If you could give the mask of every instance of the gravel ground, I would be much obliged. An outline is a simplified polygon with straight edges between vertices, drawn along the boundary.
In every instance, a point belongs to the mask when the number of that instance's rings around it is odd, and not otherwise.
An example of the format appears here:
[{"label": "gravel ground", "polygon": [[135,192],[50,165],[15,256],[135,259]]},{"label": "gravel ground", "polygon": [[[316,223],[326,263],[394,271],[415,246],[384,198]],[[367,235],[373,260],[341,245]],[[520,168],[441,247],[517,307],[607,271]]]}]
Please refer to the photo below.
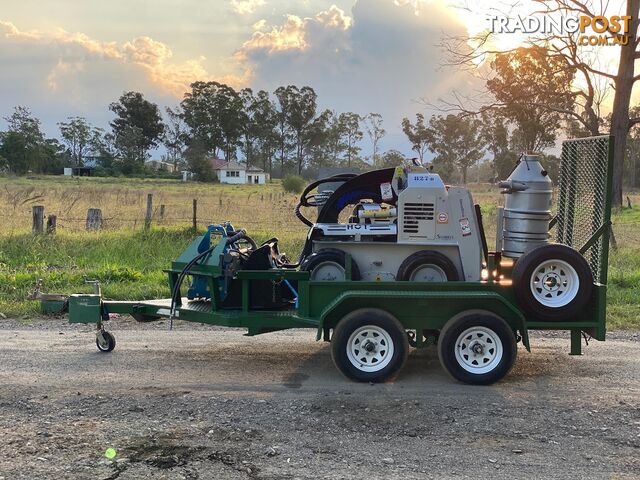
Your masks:
[{"label": "gravel ground", "polygon": [[[591,342],[582,357],[569,357],[569,339],[564,335],[532,334],[532,354],[520,348],[517,364],[507,379],[491,387],[472,387],[453,382],[440,368],[434,348],[412,353],[403,372],[391,383],[376,385],[353,383],[343,378],[332,365],[327,344],[314,341],[314,331],[292,331],[244,338],[241,331],[177,323],[172,333],[164,323],[142,325],[123,319],[110,322],[119,344],[111,355],[97,352],[91,326],[66,324],[65,320],[0,321],[0,447],[0,479],[282,479],[545,478],[640,478],[640,335],[634,332],[613,333],[605,343]],[[104,454],[109,446],[118,452],[114,460],[108,460]]]}]

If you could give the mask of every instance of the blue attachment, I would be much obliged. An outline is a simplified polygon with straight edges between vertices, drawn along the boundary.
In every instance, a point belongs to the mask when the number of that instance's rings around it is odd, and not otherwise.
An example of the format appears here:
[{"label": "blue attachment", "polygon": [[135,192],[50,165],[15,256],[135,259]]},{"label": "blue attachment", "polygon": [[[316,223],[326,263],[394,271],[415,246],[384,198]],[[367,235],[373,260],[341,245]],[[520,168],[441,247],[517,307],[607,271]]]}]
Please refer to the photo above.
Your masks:
[{"label": "blue attachment", "polygon": [[[233,226],[228,221],[222,225],[209,225],[197,249],[198,253],[203,253],[211,247],[211,235],[216,232],[221,234],[221,241],[224,241],[228,236],[234,232]],[[211,299],[211,293],[209,290],[209,280],[207,276],[192,275],[192,282],[187,292],[187,298],[191,300],[198,298]],[[221,292],[223,299],[226,295],[226,286],[223,282],[223,291]],[[224,255],[229,250],[230,246],[226,245],[223,251]],[[208,256],[202,260],[203,263],[208,260]],[[224,269],[225,265],[222,259],[223,264],[220,266]]]}]

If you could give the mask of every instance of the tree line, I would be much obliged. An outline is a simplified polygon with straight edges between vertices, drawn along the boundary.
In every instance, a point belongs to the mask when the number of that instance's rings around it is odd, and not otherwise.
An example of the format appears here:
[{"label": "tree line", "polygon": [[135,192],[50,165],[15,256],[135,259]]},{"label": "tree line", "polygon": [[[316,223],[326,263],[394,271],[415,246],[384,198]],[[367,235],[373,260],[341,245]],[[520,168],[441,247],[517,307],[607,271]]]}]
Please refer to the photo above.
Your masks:
[{"label": "tree line", "polygon": [[[114,116],[107,130],[93,126],[84,117],[71,117],[59,123],[59,139],[44,138],[39,120],[25,107],[18,107],[6,118],[8,130],[0,133],[0,166],[14,174],[59,172],[64,166],[82,166],[90,160],[105,174],[143,174],[151,150],[163,145],[165,153],[163,159],[177,168],[195,172],[202,181],[212,179],[211,157],[232,160],[242,159],[248,165],[257,166],[277,177],[292,173],[312,177],[323,167],[350,167],[361,170],[397,166],[409,160],[397,150],[381,151],[380,144],[386,133],[382,116],[376,112],[363,115],[318,108],[316,92],[311,87],[281,86],[271,94],[263,90],[255,92],[248,88],[237,91],[227,85],[216,82],[195,82],[177,107],[162,110],[138,92],[126,92],[108,107]],[[517,157],[506,126],[488,114],[478,118],[461,114],[436,115],[427,119],[418,113],[414,120],[403,118],[402,128],[417,156],[426,163],[430,154],[437,171],[447,180],[467,182],[469,169],[476,169],[476,180],[495,180],[506,175]],[[480,160],[487,160],[482,172],[478,171]],[[367,146],[367,155],[363,151],[363,144]]]},{"label": "tree line", "polygon": [[[380,144],[386,133],[382,116],[376,112],[365,115],[319,108],[317,94],[312,87],[282,86],[271,92],[246,88],[239,90],[218,82],[194,82],[177,107],[161,109],[138,92],[126,92],[108,107],[114,116],[107,131],[91,125],[83,117],[72,117],[59,123],[60,139],[48,139],[42,134],[39,121],[26,107],[18,107],[6,118],[8,130],[0,133],[0,167],[14,173],[55,171],[69,165],[80,166],[91,157],[105,174],[143,174],[150,151],[162,145],[165,152],[163,159],[176,167],[194,172],[203,181],[213,177],[211,157],[242,161],[261,168],[276,178],[292,173],[312,178],[323,167],[343,166],[363,170],[393,166],[407,162],[407,158],[397,150],[381,151]],[[576,70],[567,68],[561,57],[551,55],[543,46],[533,45],[495,54],[491,62],[492,75],[485,81],[488,95],[478,108],[471,109],[462,97],[438,107],[441,114],[403,119],[401,126],[416,156],[425,163],[429,160],[446,181],[466,183],[469,178],[476,181],[495,181],[507,177],[520,152],[545,152],[554,147],[560,137],[581,137],[608,130],[612,117],[582,115],[576,118],[577,98],[581,98],[575,87]],[[625,147],[624,171],[627,186],[640,187],[640,129],[630,128]],[[559,159],[553,155],[544,155],[544,164],[554,179],[559,167]],[[633,107],[630,115],[640,117],[640,107]],[[588,103],[584,111],[600,108]]]},{"label": "tree line", "polygon": [[[211,157],[229,161],[241,159],[248,165],[258,166],[275,176],[316,172],[322,167],[339,166],[367,169],[387,163],[402,156],[396,151],[381,153],[379,144],[386,133],[381,115],[375,112],[364,115],[318,108],[316,92],[310,87],[285,86],[277,88],[272,94],[263,90],[255,92],[249,87],[238,91],[227,85],[216,82],[194,82],[178,106],[163,110],[138,92],[127,92],[108,107],[115,117],[106,130],[93,126],[84,117],[71,117],[58,124],[60,139],[46,139],[42,132],[40,122],[26,107],[18,106],[6,119],[8,130],[0,133],[0,167],[19,175],[29,171],[43,173],[58,171],[64,166],[82,166],[91,158],[105,173],[120,174],[143,173],[151,150],[164,146],[163,160],[172,164],[178,169],[188,169],[204,180],[212,178]],[[371,150],[367,156],[363,155],[363,141],[370,140]]]}]

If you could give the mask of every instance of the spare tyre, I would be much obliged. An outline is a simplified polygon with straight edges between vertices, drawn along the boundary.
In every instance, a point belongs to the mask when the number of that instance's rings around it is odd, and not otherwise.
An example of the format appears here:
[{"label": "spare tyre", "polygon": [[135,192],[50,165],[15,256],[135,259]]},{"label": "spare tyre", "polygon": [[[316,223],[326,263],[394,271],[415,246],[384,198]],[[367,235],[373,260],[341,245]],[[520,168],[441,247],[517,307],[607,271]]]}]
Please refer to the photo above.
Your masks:
[{"label": "spare tyre", "polygon": [[[346,280],[346,255],[344,251],[337,249],[328,248],[320,250],[306,258],[302,264],[299,270],[310,272],[310,280],[315,281],[342,281]],[[355,261],[350,257],[351,280],[360,280],[360,271]]]},{"label": "spare tyre", "polygon": [[513,272],[513,284],[516,297],[522,309],[533,318],[541,320],[554,321],[569,320],[583,310],[590,299],[593,287],[593,278],[591,270],[586,260],[579,252],[572,248],[561,244],[551,244],[538,247],[526,253],[517,260]]}]

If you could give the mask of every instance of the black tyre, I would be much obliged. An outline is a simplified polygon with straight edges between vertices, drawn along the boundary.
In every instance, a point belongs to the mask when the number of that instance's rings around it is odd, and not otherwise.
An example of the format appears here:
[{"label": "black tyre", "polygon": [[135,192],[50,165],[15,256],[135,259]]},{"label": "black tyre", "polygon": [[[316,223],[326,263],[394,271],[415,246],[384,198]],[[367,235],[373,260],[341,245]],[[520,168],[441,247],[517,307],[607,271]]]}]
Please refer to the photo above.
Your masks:
[{"label": "black tyre", "polygon": [[444,255],[438,252],[430,250],[423,250],[412,254],[405,259],[400,266],[397,273],[396,279],[402,281],[416,281],[435,282],[460,281],[458,270],[450,259]]},{"label": "black tyre", "polygon": [[156,315],[152,315],[137,313],[131,313],[130,315],[138,322],[145,323],[147,323],[158,320],[162,317]]},{"label": "black tyre", "polygon": [[[310,279],[316,281],[341,281],[345,280],[346,255],[344,251],[337,249],[329,248],[322,249],[306,258],[299,270],[311,272]],[[351,280],[360,280],[360,271],[355,261],[351,258]]]},{"label": "black tyre", "polygon": [[352,312],[339,321],[334,331],[331,341],[331,351],[334,364],[348,378],[362,382],[382,382],[388,379],[400,370],[406,361],[409,350],[408,338],[404,328],[397,319],[385,311],[371,308],[372,309],[360,309]]},{"label": "black tyre", "polygon": [[554,321],[568,320],[580,313],[584,308],[590,299],[593,287],[593,277],[589,265],[583,256],[577,251],[567,246],[558,244],[549,244],[534,249],[526,253],[518,259],[513,270],[513,281],[514,289],[519,305],[530,317],[541,320]]},{"label": "black tyre", "polygon": [[438,353],[441,364],[450,376],[459,381],[474,385],[487,385],[499,381],[509,372],[515,362],[517,353],[516,338],[510,326],[501,318],[488,312],[479,313],[469,312],[464,312],[449,320],[440,333],[438,340]]},{"label": "black tyre", "polygon": [[116,345],[116,341],[114,335],[106,331],[99,331],[96,337],[96,344],[98,348],[101,352],[106,352],[104,353],[110,352],[114,349]]}]

